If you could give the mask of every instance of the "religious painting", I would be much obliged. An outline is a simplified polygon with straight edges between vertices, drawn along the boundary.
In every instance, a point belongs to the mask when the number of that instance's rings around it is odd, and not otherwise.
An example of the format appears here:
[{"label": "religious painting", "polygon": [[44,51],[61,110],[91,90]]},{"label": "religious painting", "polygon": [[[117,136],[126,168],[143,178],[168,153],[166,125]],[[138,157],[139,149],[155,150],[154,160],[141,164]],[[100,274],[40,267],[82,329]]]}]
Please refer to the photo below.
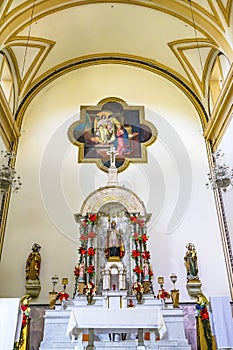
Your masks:
[{"label": "religious painting", "polygon": [[117,98],[107,98],[99,102],[97,106],[81,106],[80,115],[80,119],[72,124],[68,131],[69,140],[75,145],[79,147],[79,153],[78,162],[83,163],[91,163],[95,162],[100,169],[107,172],[111,164],[111,156],[114,151],[115,162],[114,164],[118,170],[120,172],[127,168],[132,161],[132,163],[147,162],[147,156],[146,147],[155,142],[157,135],[157,130],[152,124],[145,120],[143,106],[128,106],[125,101]]}]

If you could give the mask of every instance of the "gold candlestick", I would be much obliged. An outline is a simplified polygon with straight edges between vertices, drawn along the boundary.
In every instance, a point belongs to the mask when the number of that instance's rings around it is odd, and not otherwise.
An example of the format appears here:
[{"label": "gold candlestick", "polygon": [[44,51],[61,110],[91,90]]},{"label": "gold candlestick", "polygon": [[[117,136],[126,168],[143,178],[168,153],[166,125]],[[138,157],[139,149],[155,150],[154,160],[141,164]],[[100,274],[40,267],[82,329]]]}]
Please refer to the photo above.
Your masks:
[{"label": "gold candlestick", "polygon": [[174,290],[176,290],[175,284],[177,280],[177,275],[174,273],[172,273],[170,277],[171,282],[174,284]]},{"label": "gold candlestick", "polygon": [[175,308],[179,308],[179,290],[177,290],[175,284],[177,280],[177,275],[174,273],[172,273],[170,277],[170,279],[174,286],[173,288],[175,289],[171,290],[171,298],[173,303],[173,307]]}]

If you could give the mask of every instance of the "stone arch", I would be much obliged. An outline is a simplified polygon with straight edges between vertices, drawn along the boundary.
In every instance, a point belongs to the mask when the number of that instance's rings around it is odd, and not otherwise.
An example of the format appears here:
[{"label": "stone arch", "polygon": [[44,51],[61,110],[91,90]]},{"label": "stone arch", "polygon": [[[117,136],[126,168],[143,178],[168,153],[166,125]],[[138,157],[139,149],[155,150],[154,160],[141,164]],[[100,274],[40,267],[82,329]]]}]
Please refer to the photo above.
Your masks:
[{"label": "stone arch", "polygon": [[144,204],[142,200],[130,190],[124,187],[118,186],[107,186],[98,189],[90,194],[85,200],[83,204],[79,215],[84,216],[88,213],[98,213],[100,209],[104,204],[111,203],[118,203],[123,205],[129,213],[140,213],[141,217],[146,215],[146,209]]}]

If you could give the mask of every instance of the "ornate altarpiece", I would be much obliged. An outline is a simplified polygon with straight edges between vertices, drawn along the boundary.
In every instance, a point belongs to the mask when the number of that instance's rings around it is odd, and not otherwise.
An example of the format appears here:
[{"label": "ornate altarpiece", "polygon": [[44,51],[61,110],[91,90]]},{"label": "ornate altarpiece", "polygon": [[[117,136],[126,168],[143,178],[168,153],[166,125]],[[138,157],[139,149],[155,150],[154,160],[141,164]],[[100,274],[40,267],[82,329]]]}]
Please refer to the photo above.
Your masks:
[{"label": "ornate altarpiece", "polygon": [[[129,219],[130,215],[136,215],[147,224],[150,219],[151,215],[147,213],[144,204],[135,193],[130,190],[120,186],[107,186],[97,190],[90,194],[84,202],[81,209],[80,213],[75,214],[75,220],[82,226],[83,221],[88,213],[94,213],[98,216],[95,225],[95,236],[91,244],[96,247],[96,252],[94,261],[95,269],[95,275],[94,279],[97,286],[97,294],[100,294],[103,289],[103,280],[102,273],[106,261],[105,254],[107,235],[108,229],[112,220],[116,221],[117,227],[122,233],[125,251],[125,254],[122,260],[123,265],[126,267],[126,290],[131,294],[131,287],[135,279],[133,270],[132,249],[133,251],[132,241],[133,229]],[[117,282],[112,281],[110,288],[111,290],[113,282],[118,287]]]}]

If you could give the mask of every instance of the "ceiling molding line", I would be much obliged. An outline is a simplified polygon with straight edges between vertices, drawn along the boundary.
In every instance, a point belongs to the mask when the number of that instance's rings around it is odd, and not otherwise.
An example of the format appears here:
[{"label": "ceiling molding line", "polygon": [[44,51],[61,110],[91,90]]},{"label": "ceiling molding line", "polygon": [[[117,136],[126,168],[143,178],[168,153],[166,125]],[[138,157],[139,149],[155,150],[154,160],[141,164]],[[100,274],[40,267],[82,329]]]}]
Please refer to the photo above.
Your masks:
[{"label": "ceiling molding line", "polygon": [[225,19],[227,24],[230,25],[230,16],[232,5],[232,0],[228,0],[226,6],[224,6],[222,1],[220,0],[216,0],[220,9],[221,9],[223,15]]},{"label": "ceiling molding line", "polygon": [[224,84],[223,89],[222,89],[212,112],[211,118],[208,123],[204,131],[204,136],[206,140],[211,142],[213,151],[217,149],[227,128],[233,117],[233,65],[232,65]]},{"label": "ceiling molding line", "polygon": [[[205,81],[207,72],[208,64],[215,50],[219,50],[211,41],[207,39],[203,39],[199,38],[199,39],[180,40],[168,43],[169,46],[172,51],[182,66],[193,85],[197,94],[205,97]],[[200,79],[197,73],[196,73],[192,62],[186,57],[186,53],[190,50],[197,50],[197,58],[198,56],[197,62],[200,64],[199,49],[209,49],[209,53],[207,56],[203,67],[200,65],[200,69],[202,69],[201,74]]]},{"label": "ceiling molding line", "polygon": [[10,109],[7,101],[1,87],[0,88],[0,113],[1,117],[0,130],[0,134],[7,149],[10,150],[12,146],[12,142],[13,143],[17,142],[20,136],[20,133],[19,128],[13,117],[12,113]]},{"label": "ceiling molding line", "polygon": [[[189,0],[184,0],[185,2],[181,4],[179,1],[169,0],[166,1],[162,0],[115,0],[113,3],[125,4],[145,7],[154,10],[168,14],[177,18],[192,26],[193,24],[190,16]],[[214,6],[211,1],[210,6],[213,12],[213,16],[203,7],[194,3],[196,24],[197,29],[205,36],[211,33],[211,35],[217,42],[221,42],[227,55],[231,55],[231,48],[222,34],[223,29],[219,18],[216,19],[216,10],[214,11]],[[27,2],[15,8],[2,19],[0,17],[0,21],[2,29],[2,41],[8,40],[10,35],[16,35],[26,27],[28,26],[27,19],[29,17],[28,13],[31,9],[30,3]],[[48,1],[42,1],[35,4],[33,23],[44,17],[58,11],[62,11],[68,8],[93,4],[112,3],[110,0],[80,0],[76,1],[66,0],[60,1],[58,5],[58,0],[52,0]],[[10,29],[13,23],[16,29],[10,33]],[[23,27],[20,23],[20,20],[23,24]]]},{"label": "ceiling molding line", "polygon": [[194,92],[184,81],[168,70],[152,62],[137,58],[132,57],[118,56],[110,55],[112,56],[104,56],[92,57],[84,58],[78,61],[75,61],[67,65],[60,67],[49,74],[35,84],[28,92],[24,97],[21,102],[15,115],[15,119],[20,119],[19,122],[21,125],[22,121],[22,117],[26,108],[30,101],[36,94],[39,91],[37,90],[42,88],[56,78],[68,72],[84,66],[88,66],[107,63],[112,64],[123,64],[130,65],[155,72],[163,76],[168,79],[182,89],[183,92],[192,100],[194,105],[199,113],[201,122],[203,130],[209,118],[205,108],[199,98]]}]

